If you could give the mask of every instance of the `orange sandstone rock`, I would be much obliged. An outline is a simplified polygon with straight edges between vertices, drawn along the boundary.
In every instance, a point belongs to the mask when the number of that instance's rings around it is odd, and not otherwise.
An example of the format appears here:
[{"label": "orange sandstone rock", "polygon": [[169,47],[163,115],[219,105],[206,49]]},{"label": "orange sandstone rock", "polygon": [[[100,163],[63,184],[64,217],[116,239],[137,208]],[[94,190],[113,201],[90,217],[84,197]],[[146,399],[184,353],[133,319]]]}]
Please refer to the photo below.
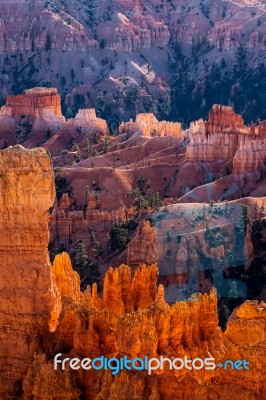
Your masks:
[{"label": "orange sandstone rock", "polygon": [[60,96],[55,88],[44,88],[42,87],[40,88],[27,89],[23,95],[14,95],[7,96],[6,105],[5,107],[9,110],[10,114],[14,116],[28,115],[34,117],[41,116],[45,111],[49,111],[54,114],[60,117],[62,116],[61,109],[61,101]]},{"label": "orange sandstone rock", "polygon": [[81,298],[80,285],[80,278],[77,272],[73,271],[69,255],[67,253],[63,253],[56,256],[52,266],[52,271],[55,281],[60,292],[62,298],[68,297],[77,302],[79,302]]},{"label": "orange sandstone rock", "polygon": [[139,225],[135,237],[131,241],[128,247],[127,259],[128,265],[138,265],[142,263],[146,263],[148,265],[152,264],[157,263],[158,258],[157,257],[157,250],[155,242],[154,231],[150,225],[149,221],[142,221]]},{"label": "orange sandstone rock", "polygon": [[54,186],[54,176],[49,157],[43,149],[26,150],[20,146],[15,146],[0,152],[0,168],[1,172],[0,181],[0,236],[1,240],[0,250],[1,254],[0,269],[0,291],[1,295],[0,310],[0,400],[10,399],[16,390],[33,359],[33,355],[40,347],[41,338],[48,334],[49,330],[55,330],[61,308],[60,296],[51,274],[47,247],[48,239],[48,209],[53,205],[55,193]]},{"label": "orange sandstone rock", "polygon": [[232,107],[219,105],[215,104],[217,105],[213,105],[211,112],[210,110],[207,126],[207,133],[230,132],[236,132],[244,128],[244,123],[243,119],[241,115],[235,113]]},{"label": "orange sandstone rock", "polygon": [[[196,294],[186,301],[177,302],[171,306],[165,303],[163,286],[157,287],[157,266],[140,265],[132,278],[129,266],[124,265],[117,269],[109,269],[104,280],[103,299],[98,298],[96,283],[82,295],[78,290],[79,279],[73,271],[67,254],[58,255],[51,270],[48,260],[47,245],[48,241],[47,210],[53,204],[54,198],[53,174],[48,156],[43,149],[26,150],[18,146],[0,152],[1,185],[0,198],[1,212],[0,217],[2,264],[0,271],[1,296],[0,311],[0,400],[35,400],[81,399],[128,400],[129,398],[154,400],[191,399],[226,399],[230,392],[230,399],[261,400],[265,391],[265,306],[254,301],[245,303],[233,312],[224,334],[218,326],[217,299],[214,289],[208,294]],[[124,371],[112,376],[111,371],[91,371],[53,370],[53,356],[60,352],[69,357],[123,357],[180,357],[197,358],[214,357],[217,364],[226,360],[246,359],[250,364],[250,369],[245,371],[217,368],[211,371],[186,369],[170,371],[166,363],[161,370],[154,371],[150,376],[145,372]],[[135,237],[135,247],[144,257],[144,250],[153,247],[153,232],[148,222],[142,222],[138,229],[143,231],[143,244]]]},{"label": "orange sandstone rock", "polygon": [[[67,369],[64,376],[61,371],[56,372],[52,370],[51,361],[39,358],[33,362],[24,380],[24,392],[29,396],[36,392],[40,400],[48,399],[47,392],[54,400],[60,397],[59,386],[65,382],[68,391],[64,398],[76,399],[79,388],[85,398],[118,399],[125,400],[132,396],[137,399],[161,399],[165,400],[191,398],[226,399],[229,392],[233,399],[260,399],[265,388],[263,359],[266,343],[262,331],[265,320],[265,309],[258,306],[257,302],[246,302],[234,312],[228,324],[228,327],[224,335],[218,326],[217,301],[215,290],[208,294],[194,295],[187,301],[178,302],[171,306],[165,303],[163,286],[156,287],[156,267],[141,266],[136,272],[132,281],[129,267],[123,266],[115,270],[110,268],[105,279],[103,301],[98,300],[95,285],[92,293],[87,289],[80,303],[64,301],[63,319],[68,317],[69,325],[65,325],[65,336],[69,331],[73,337],[73,346],[68,356],[95,357],[103,355],[107,357],[119,357],[125,355],[129,357],[178,357],[201,358],[214,357],[217,364],[221,361],[243,359],[250,361],[250,370],[242,371],[218,368],[212,371],[183,369],[178,371],[170,371],[165,363],[163,370],[156,370],[150,377],[145,373],[137,373],[125,370],[114,376],[108,371],[81,372],[75,373]],[[66,270],[69,270],[69,263],[65,256],[60,256],[63,269],[66,261]],[[54,391],[43,382],[50,377]],[[57,350],[65,348],[66,343],[62,342]],[[243,331],[246,324],[247,330],[246,339]],[[256,328],[252,334],[251,326]],[[61,318],[58,329],[63,322]]]}]

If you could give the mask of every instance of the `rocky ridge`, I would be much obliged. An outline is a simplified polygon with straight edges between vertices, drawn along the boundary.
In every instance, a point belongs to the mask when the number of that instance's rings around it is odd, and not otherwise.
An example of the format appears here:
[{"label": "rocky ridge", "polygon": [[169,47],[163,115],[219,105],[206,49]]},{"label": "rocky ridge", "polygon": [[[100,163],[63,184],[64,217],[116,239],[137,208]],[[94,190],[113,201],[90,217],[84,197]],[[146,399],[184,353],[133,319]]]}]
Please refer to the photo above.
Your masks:
[{"label": "rocky ridge", "polygon": [[[77,98],[85,108],[94,108],[100,93],[107,94],[104,100],[115,108],[115,113],[123,113],[125,121],[137,113],[149,111],[163,100],[166,94],[171,95],[173,72],[179,64],[180,53],[198,67],[189,71],[194,75],[194,79],[201,81],[205,73],[205,60],[208,75],[214,60],[225,62],[225,70],[229,72],[239,48],[246,52],[245,63],[255,68],[266,62],[264,54],[265,49],[266,25],[264,4],[260,2],[248,1],[244,3],[232,1],[224,2],[213,0],[193,0],[189,5],[183,0],[174,0],[170,2],[158,0],[144,0],[131,2],[119,0],[97,2],[93,0],[89,2],[53,0],[9,1],[3,0],[0,22],[0,52],[3,56],[0,61],[1,103],[9,92],[16,93],[33,86],[42,86],[56,87],[63,96],[63,105],[72,118],[76,111]],[[125,100],[128,88],[139,88],[139,98],[135,105],[127,106]],[[121,98],[114,102],[114,95]]]}]

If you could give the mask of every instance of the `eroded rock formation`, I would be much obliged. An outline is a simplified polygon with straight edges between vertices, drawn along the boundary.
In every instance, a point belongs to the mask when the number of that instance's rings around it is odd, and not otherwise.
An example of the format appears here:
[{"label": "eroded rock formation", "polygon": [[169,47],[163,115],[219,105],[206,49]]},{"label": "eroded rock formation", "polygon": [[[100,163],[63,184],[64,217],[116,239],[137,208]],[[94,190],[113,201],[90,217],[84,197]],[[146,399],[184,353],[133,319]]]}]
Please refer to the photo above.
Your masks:
[{"label": "eroded rock formation", "polygon": [[107,123],[104,119],[96,117],[96,113],[95,109],[80,109],[76,116],[72,119],[67,122],[71,125],[74,125],[78,127],[88,128],[90,130],[97,133],[98,132],[104,135],[106,135],[108,131],[108,128]]},{"label": "eroded rock formation", "polygon": [[148,137],[161,136],[159,137],[170,136],[176,137],[181,136],[181,123],[176,123],[165,121],[159,122],[155,116],[151,113],[141,113],[136,116],[136,122],[131,121],[127,123],[122,123],[119,128],[119,133],[133,133],[139,131],[143,136]]},{"label": "eroded rock formation", "polygon": [[157,250],[155,242],[154,231],[149,222],[144,220],[139,225],[136,234],[129,244],[128,248],[127,261],[129,265],[138,265],[144,263],[148,265],[157,263],[158,260],[157,255]]},{"label": "eroded rock formation", "polygon": [[9,116],[16,117],[27,116],[35,118],[39,118],[46,117],[48,113],[56,116],[62,119],[61,106],[61,100],[60,96],[55,88],[35,88],[26,90],[25,89],[25,93],[21,95],[8,95],[6,101],[6,105],[1,108],[0,113],[1,118]]},{"label": "eroded rock formation", "polygon": [[228,132],[247,132],[247,129],[245,130],[244,122],[242,116],[235,113],[232,107],[226,106],[217,105],[213,105],[213,107],[209,114],[208,123],[207,121],[206,128],[207,133],[215,134],[221,132],[223,133]]},{"label": "eroded rock formation", "polygon": [[234,173],[239,174],[244,174],[256,171],[260,171],[264,170],[265,166],[266,154],[266,143],[265,138],[262,140],[251,140],[241,141],[238,150],[237,150],[233,159],[233,169]]},{"label": "eroded rock formation", "polygon": [[[85,30],[84,26],[72,17],[67,14],[63,10],[59,11],[55,4],[40,1],[34,4],[34,7],[25,0],[20,0],[19,3],[15,0],[7,1],[3,0],[2,5],[2,12],[0,22],[0,52],[31,51],[34,49],[43,50],[46,48],[63,51],[71,51],[75,50],[82,51],[90,49],[97,48],[97,42]],[[17,34],[17,26],[23,27],[24,33]],[[49,46],[47,46],[47,36],[49,39]],[[30,13],[32,16],[28,19]]]},{"label": "eroded rock formation", "polygon": [[[110,268],[104,278],[103,296],[99,299],[96,283],[82,294],[79,289],[79,277],[72,269],[69,257],[66,252],[56,257],[52,269],[48,261],[47,245],[48,241],[47,210],[53,203],[54,197],[53,174],[48,156],[43,149],[26,150],[18,146],[0,152],[1,173],[1,252],[2,256],[1,273],[0,341],[1,399],[5,400],[30,399],[34,397],[39,400],[52,400],[65,399],[80,400],[82,395],[85,399],[126,400],[128,396],[143,399],[159,399],[163,400],[193,398],[225,399],[226,393],[233,388],[234,399],[261,399],[265,389],[263,357],[265,353],[265,309],[254,302],[243,304],[233,315],[224,334],[218,326],[217,299],[214,290],[207,294],[193,296],[190,300],[177,303],[171,306],[165,302],[163,286],[157,287],[157,266],[140,265],[132,278],[129,266],[123,265],[117,269]],[[108,371],[75,371],[68,368],[64,371],[54,369],[53,356],[58,352],[75,357],[120,357],[125,355],[129,358],[140,357],[214,357],[217,364],[226,360],[246,359],[250,364],[250,370],[225,370],[218,368],[210,371],[185,369],[172,371],[166,366],[148,376],[146,372],[123,371],[114,376]],[[149,223],[143,223],[138,230],[143,231],[144,245],[151,235]],[[69,203],[65,197],[61,205],[67,207]],[[137,243],[140,255],[142,243]]]},{"label": "eroded rock formation", "polygon": [[163,20],[157,21],[151,16],[138,15],[131,21],[124,15],[119,13],[118,15],[120,22],[116,28],[111,38],[107,43],[107,48],[110,50],[114,50],[120,52],[128,52],[130,53],[144,47],[148,49],[153,45],[158,46],[167,46],[170,36],[169,30]]},{"label": "eroded rock formation", "polygon": [[[9,144],[13,144],[13,142],[22,143],[28,147],[32,147],[42,144],[48,140],[47,147],[53,150],[57,145],[57,141],[61,139],[62,135],[68,137],[72,136],[72,144],[80,134],[83,139],[90,136],[95,142],[99,136],[103,136],[108,134],[108,129],[107,122],[103,119],[96,116],[95,109],[80,109],[74,119],[66,120],[61,111],[61,98],[56,88],[37,87],[25,90],[24,94],[18,95],[8,95],[6,99],[6,104],[0,108],[0,127],[3,132],[0,136],[0,146],[5,147]],[[60,129],[64,129],[61,135],[60,134]]]},{"label": "eroded rock formation", "polygon": [[54,176],[49,158],[43,149],[26,150],[19,145],[0,152],[0,168],[1,172],[0,181],[0,202],[1,206],[0,223],[0,234],[1,240],[0,251],[1,255],[0,268],[0,370],[0,399],[12,399],[16,392],[20,392],[21,382],[33,358],[33,354],[40,349],[42,339],[51,330],[56,329],[61,303],[58,290],[52,278],[47,247],[48,237],[48,209],[53,205],[55,193],[54,186]]},{"label": "eroded rock formation", "polygon": [[231,107],[226,107],[218,105],[214,105],[211,111],[207,122],[201,120],[191,123],[188,133],[190,141],[186,149],[186,160],[190,162],[201,161],[199,162],[213,163],[219,161],[227,162],[232,160],[233,164],[232,172],[236,174],[244,174],[257,171],[262,172],[265,168],[265,162],[266,158],[265,149],[265,121],[256,126],[252,124],[249,126],[245,126],[241,115],[236,114]]},{"label": "eroded rock formation", "polygon": [[[178,371],[170,371],[166,363],[162,370],[155,371],[149,376],[144,372],[137,373],[125,370],[113,376],[110,371],[74,371],[69,368],[65,371],[54,370],[53,359],[49,359],[43,354],[39,354],[32,363],[23,382],[24,394],[23,399],[29,399],[33,394],[41,400],[60,398],[78,400],[82,394],[87,399],[99,398],[109,400],[125,400],[132,396],[141,399],[161,399],[165,400],[191,398],[226,399],[229,392],[234,399],[260,399],[264,389],[264,366],[263,355],[265,351],[265,309],[261,308],[257,302],[247,302],[235,311],[224,334],[218,326],[216,291],[201,295],[194,295],[190,300],[169,306],[164,299],[164,290],[162,286],[157,289],[156,281],[157,267],[140,266],[132,279],[129,267],[124,265],[114,271],[111,267],[105,276],[103,298],[98,298],[96,285],[86,290],[80,300],[70,295],[75,286],[75,293],[79,290],[76,276],[70,285],[71,273],[68,255],[62,254],[55,259],[58,267],[53,269],[63,298],[63,309],[56,334],[58,339],[56,350],[67,349],[71,357],[119,357],[125,355],[129,358],[149,356],[158,358],[162,356],[167,357],[214,357],[217,364],[226,360],[246,359],[249,363],[249,370],[236,370],[217,368],[211,371],[182,369]],[[67,270],[70,282],[61,279],[61,275],[65,276]],[[244,332],[246,326],[249,334]]]}]

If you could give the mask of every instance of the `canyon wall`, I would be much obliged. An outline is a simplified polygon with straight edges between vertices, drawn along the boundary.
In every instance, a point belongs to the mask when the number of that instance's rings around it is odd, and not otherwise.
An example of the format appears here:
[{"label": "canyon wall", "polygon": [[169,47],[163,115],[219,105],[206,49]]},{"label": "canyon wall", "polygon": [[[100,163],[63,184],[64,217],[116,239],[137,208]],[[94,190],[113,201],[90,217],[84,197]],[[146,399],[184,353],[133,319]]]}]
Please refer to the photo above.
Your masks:
[{"label": "canyon wall", "polygon": [[6,113],[10,116],[20,116],[24,115],[34,117],[42,117],[45,112],[49,112],[59,117],[62,117],[61,108],[61,100],[60,96],[55,88],[34,88],[26,90],[23,95],[9,95],[6,100],[6,104],[1,110],[2,114]]},{"label": "canyon wall", "polygon": [[238,149],[237,150],[233,159],[233,169],[234,173],[238,174],[242,174],[251,173],[255,171],[261,171],[265,169],[266,153],[266,137],[262,140],[251,140],[241,141]]},{"label": "canyon wall", "polygon": [[156,20],[151,16],[147,16],[139,15],[134,17],[132,21],[128,20],[126,16],[121,15],[121,19],[123,22],[116,27],[111,38],[107,41],[107,49],[119,52],[131,52],[139,50],[140,48],[149,49],[153,46],[167,46],[170,36],[169,30],[163,20]]},{"label": "canyon wall", "polygon": [[[19,51],[28,52],[36,50],[41,51],[45,50],[70,51],[83,51],[98,48],[98,43],[92,37],[84,26],[64,11],[59,9],[56,5],[48,2],[39,1],[34,3],[34,6],[26,0],[21,0],[18,2],[15,0],[2,0],[2,11],[0,21],[0,53],[11,53]],[[21,29],[18,35],[18,25]],[[47,44],[49,39],[49,47]]]},{"label": "canyon wall", "polygon": [[81,229],[89,229],[90,225],[98,221],[101,222],[108,221],[112,222],[116,220],[125,221],[129,218],[133,217],[134,213],[134,209],[128,209],[125,207],[119,207],[111,211],[97,209],[97,201],[95,193],[93,191],[88,198],[85,211],[71,210],[70,198],[67,193],[64,193],[59,203],[56,202],[49,219],[49,223],[50,241],[68,246],[72,235],[79,231]]},{"label": "canyon wall", "polygon": [[[14,0],[2,0],[2,12],[0,20],[0,53],[8,52],[40,50],[75,51],[83,52],[100,48],[99,43],[104,37],[107,49],[124,52],[132,52],[142,48],[149,48],[153,46],[167,46],[170,39],[183,43],[209,42],[213,46],[224,49],[235,49],[244,41],[246,48],[265,50],[265,15],[262,2],[249,1],[238,3],[234,1],[229,1],[224,4],[216,0],[206,4],[196,0],[188,7],[185,1],[178,0],[160,3],[158,0],[142,1],[117,0],[112,3],[112,10],[108,2],[87,4],[76,0],[63,4],[58,1],[40,1],[33,5],[25,0],[20,0],[19,4]],[[96,27],[98,31],[97,40],[94,39],[93,31]],[[22,28],[21,33],[16,35],[18,25]]]}]

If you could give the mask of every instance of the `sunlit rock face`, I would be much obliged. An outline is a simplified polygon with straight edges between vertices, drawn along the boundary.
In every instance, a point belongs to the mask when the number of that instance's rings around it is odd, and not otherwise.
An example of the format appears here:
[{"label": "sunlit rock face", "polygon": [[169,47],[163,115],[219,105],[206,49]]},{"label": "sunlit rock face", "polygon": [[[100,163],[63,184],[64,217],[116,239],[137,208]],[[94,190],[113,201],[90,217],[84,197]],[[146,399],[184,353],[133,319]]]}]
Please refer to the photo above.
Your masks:
[{"label": "sunlit rock face", "polygon": [[266,141],[265,128],[265,121],[256,126],[252,124],[249,126],[245,126],[242,116],[234,112],[231,107],[218,105],[214,105],[206,122],[202,120],[192,122],[188,131],[188,136],[190,141],[186,149],[186,161],[191,162],[195,162],[214,163],[220,161],[224,163],[228,162],[232,162],[233,166],[232,171],[235,174],[244,174],[258,172],[262,172],[265,168],[265,161],[266,157],[265,146]]},{"label": "sunlit rock face", "polygon": [[152,137],[157,136],[162,137],[166,136],[177,137],[181,137],[181,124],[172,122],[164,121],[158,121],[154,114],[150,113],[141,113],[136,116],[135,122],[132,121],[120,124],[119,131],[121,133],[126,133],[130,134],[134,132],[140,132],[142,136],[148,137]]},{"label": "sunlit rock face", "polygon": [[75,117],[75,118],[69,120],[68,123],[75,126],[80,127],[87,128],[89,133],[91,131],[98,132],[99,134],[106,135],[108,132],[108,128],[107,123],[104,119],[96,117],[96,113],[95,109],[80,109]]},{"label": "sunlit rock face", "polygon": [[127,256],[127,261],[129,265],[139,265],[140,263],[144,263],[150,265],[158,262],[156,245],[155,244],[154,230],[153,230],[148,221],[142,221],[139,226],[136,234],[129,244]]},{"label": "sunlit rock face", "polygon": [[[82,294],[79,289],[80,283],[79,277],[72,269],[69,257],[66,252],[56,257],[52,269],[48,261],[47,245],[48,241],[47,212],[54,202],[53,174],[48,156],[43,149],[26,150],[19,146],[0,152],[1,180],[1,223],[0,228],[2,261],[0,273],[1,282],[0,335],[1,400],[28,400],[33,397],[43,400],[94,398],[127,400],[129,395],[144,399],[158,398],[169,400],[175,395],[177,399],[201,397],[213,399],[222,398],[232,389],[236,399],[260,399],[264,389],[264,370],[261,362],[265,349],[264,327],[265,321],[264,310],[255,302],[241,306],[233,315],[224,334],[218,326],[217,301],[215,290],[207,294],[193,295],[189,300],[177,302],[171,306],[165,302],[163,286],[157,286],[157,265],[140,265],[132,277],[130,267],[123,265],[117,269],[110,268],[105,275],[103,293],[100,299],[95,284]],[[125,355],[130,358],[147,356],[152,357],[214,357],[217,364],[228,359],[247,359],[250,363],[250,370],[243,371],[215,369],[211,371],[187,369],[172,371],[166,367],[151,374],[124,371],[112,376],[110,371],[96,371],[87,373],[73,371],[67,367],[67,371],[54,370],[53,356],[59,352],[81,357],[119,357]],[[143,235],[146,248],[152,246],[153,236],[150,225],[146,223],[138,229]],[[176,262],[182,264],[186,257],[185,243],[181,243]],[[143,255],[141,244],[136,241],[139,251]],[[243,340],[242,334],[246,327],[248,333]]]},{"label": "sunlit rock face", "polygon": [[57,318],[60,311],[60,302],[59,293],[53,282],[51,274],[47,247],[48,239],[48,209],[53,205],[55,193],[54,188],[54,176],[49,157],[43,149],[26,150],[19,145],[0,152],[0,206],[1,210],[0,219],[0,250],[1,254],[0,265],[0,365],[1,376],[0,383],[0,399],[9,399],[21,387],[21,380],[33,358],[33,354],[40,349],[42,339],[50,330],[54,330],[57,324]]},{"label": "sunlit rock face", "polygon": [[61,107],[61,100],[60,96],[55,88],[47,88],[39,87],[41,88],[36,88],[25,90],[25,93],[21,95],[7,96],[6,107],[2,110],[7,112],[9,115],[18,116],[25,115],[35,117],[40,117],[48,111],[57,116],[62,118]]},{"label": "sunlit rock face", "polygon": [[243,371],[217,368],[211,371],[182,369],[178,371],[172,371],[166,366],[161,370],[154,371],[150,377],[144,372],[137,373],[125,370],[113,376],[110,371],[74,371],[69,368],[65,371],[54,370],[53,361],[43,354],[36,356],[23,381],[24,393],[23,399],[29,399],[33,394],[44,400],[49,396],[53,400],[59,398],[77,400],[83,397],[87,399],[99,398],[127,400],[129,395],[141,399],[161,399],[165,400],[191,398],[225,399],[227,391],[232,391],[234,399],[260,399],[264,389],[263,355],[266,347],[265,334],[265,307],[255,302],[246,302],[233,313],[224,334],[218,326],[217,301],[215,291],[202,295],[194,295],[187,301],[181,301],[171,306],[164,301],[164,288],[156,285],[157,266],[140,266],[132,278],[129,266],[123,265],[115,270],[110,268],[105,277],[102,299],[98,297],[96,285],[87,289],[81,297],[77,297],[78,283],[66,254],[57,256],[53,270],[63,299],[63,309],[55,335],[57,339],[56,352],[68,353],[70,357],[121,357],[125,355],[129,358],[149,356],[157,358],[162,357],[214,357],[217,364],[230,360],[244,359],[248,361],[250,369]]}]

